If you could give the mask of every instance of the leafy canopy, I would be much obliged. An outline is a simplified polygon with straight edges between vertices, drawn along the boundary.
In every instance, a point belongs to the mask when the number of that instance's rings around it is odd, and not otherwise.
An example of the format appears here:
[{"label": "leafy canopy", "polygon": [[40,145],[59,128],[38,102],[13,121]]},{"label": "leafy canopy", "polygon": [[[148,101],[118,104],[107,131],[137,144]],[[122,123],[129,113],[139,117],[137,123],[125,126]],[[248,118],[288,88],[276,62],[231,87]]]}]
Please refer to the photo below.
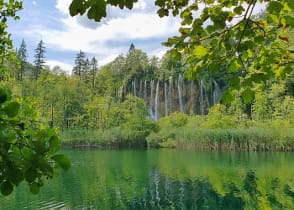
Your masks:
[{"label": "leafy canopy", "polygon": [[[293,69],[293,51],[288,44],[291,38],[289,35],[289,28],[294,28],[294,19],[293,14],[294,4],[293,0],[285,0],[281,1],[273,0],[200,0],[196,1],[182,0],[155,0],[155,3],[159,8],[157,12],[160,17],[171,15],[180,17],[182,21],[179,29],[180,35],[168,39],[164,44],[173,48],[169,51],[176,59],[183,60],[188,68],[186,75],[189,79],[194,79],[207,72],[212,75],[218,75],[228,80],[228,88],[223,97],[224,102],[233,100],[232,90],[240,90],[242,99],[244,103],[251,103],[254,98],[255,93],[251,90],[255,83],[261,83],[274,78],[282,78],[288,75]],[[122,9],[125,7],[131,9],[137,0],[108,0],[104,1],[96,0],[73,0],[70,8],[70,15],[74,15],[87,13],[88,18],[99,21],[106,16],[106,5],[118,6]],[[253,17],[253,11],[257,8],[257,4],[266,6],[265,15],[258,17]]]},{"label": "leafy canopy", "polygon": [[11,1],[0,0],[0,80],[1,84],[0,89],[0,190],[2,195],[7,195],[11,194],[15,186],[25,180],[30,186],[30,192],[35,194],[39,192],[40,187],[44,185],[44,179],[52,178],[54,174],[54,168],[60,168],[67,170],[70,166],[70,162],[63,154],[56,154],[61,146],[61,142],[54,130],[49,128],[38,122],[33,103],[23,98],[13,96],[10,91],[3,87],[3,80],[6,80],[11,72],[8,64],[14,64],[16,56],[12,45],[11,36],[7,31],[7,22],[9,18],[18,19],[16,12],[22,9],[22,1]]}]

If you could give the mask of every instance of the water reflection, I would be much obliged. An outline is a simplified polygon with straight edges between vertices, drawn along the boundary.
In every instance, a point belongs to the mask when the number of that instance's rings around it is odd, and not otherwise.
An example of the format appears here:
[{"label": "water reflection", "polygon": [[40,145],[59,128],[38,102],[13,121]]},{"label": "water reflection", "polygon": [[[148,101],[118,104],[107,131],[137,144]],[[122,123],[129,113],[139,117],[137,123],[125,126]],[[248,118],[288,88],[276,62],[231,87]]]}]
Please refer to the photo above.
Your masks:
[{"label": "water reflection", "polygon": [[39,195],[34,196],[30,194],[27,186],[21,185],[15,193],[8,197],[0,198],[0,209],[227,209],[294,209],[294,168],[292,164],[294,158],[294,154],[280,153],[275,154],[265,153],[201,153],[182,151],[161,150],[149,151],[66,151],[73,161],[73,167],[69,172],[63,173],[44,187]]},{"label": "water reflection", "polygon": [[[120,193],[113,197],[112,198],[116,205],[109,207],[120,209],[220,209],[231,210],[240,209],[293,209],[294,205],[294,193],[288,184],[284,185],[281,185],[278,178],[271,180],[272,185],[269,191],[264,194],[257,188],[263,189],[263,186],[258,186],[256,172],[251,170],[247,172],[245,179],[243,180],[241,189],[233,183],[222,183],[228,190],[223,196],[215,190],[213,184],[206,179],[199,179],[193,180],[189,179],[185,180],[175,180],[161,175],[156,171],[152,171],[149,177],[150,179],[146,191],[143,195],[133,197],[129,200]],[[281,195],[280,192],[284,198],[280,200]]]}]

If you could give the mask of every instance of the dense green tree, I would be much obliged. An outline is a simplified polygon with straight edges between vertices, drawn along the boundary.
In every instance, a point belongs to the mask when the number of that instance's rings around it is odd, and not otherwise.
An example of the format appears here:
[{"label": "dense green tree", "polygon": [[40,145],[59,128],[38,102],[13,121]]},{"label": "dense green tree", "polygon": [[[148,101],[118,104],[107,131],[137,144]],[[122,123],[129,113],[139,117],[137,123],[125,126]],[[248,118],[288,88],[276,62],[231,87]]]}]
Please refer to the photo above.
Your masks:
[{"label": "dense green tree", "polygon": [[22,42],[19,49],[18,48],[17,54],[17,58],[18,58],[20,63],[19,70],[17,77],[18,80],[21,81],[22,81],[24,76],[26,72],[25,72],[27,64],[27,59],[28,55],[25,41],[23,39]]},{"label": "dense green tree", "polygon": [[90,73],[91,79],[92,87],[93,91],[95,87],[95,79],[98,68],[98,62],[96,58],[94,56],[91,60],[90,67]]},{"label": "dense green tree", "polygon": [[124,70],[124,78],[128,81],[136,80],[137,79],[142,78],[142,73],[144,72],[148,65],[148,57],[146,53],[141,50],[137,49],[134,48],[136,47],[132,44],[126,56],[126,62]]},{"label": "dense green tree", "polygon": [[77,76],[78,76],[80,80],[82,80],[83,70],[85,69],[86,59],[85,53],[81,50],[80,51],[77,55],[75,61],[75,65],[72,71],[72,75]]},{"label": "dense green tree", "polygon": [[[204,0],[192,2],[187,0],[182,1],[174,0],[156,0],[155,3],[159,8],[157,12],[160,17],[171,15],[178,16],[182,19],[181,26],[179,29],[180,35],[171,38],[164,44],[174,48],[170,51],[174,58],[181,60],[184,57],[187,68],[187,76],[192,79],[199,77],[204,71],[208,71],[212,74],[219,74],[219,67],[224,67],[225,76],[228,82],[227,92],[223,97],[223,101],[229,101],[233,100],[233,90],[240,90],[240,86],[244,87],[241,91],[241,96],[244,102],[248,103],[254,101],[254,91],[251,90],[255,83],[260,83],[276,77],[284,77],[293,70],[293,63],[290,55],[292,51],[287,44],[289,41],[289,36],[285,33],[288,27],[294,27],[294,20],[293,13],[294,5],[292,0],[275,1],[258,0],[240,0],[236,1],[226,0],[221,1],[217,0],[208,1]],[[88,1],[84,5],[84,2],[79,0],[73,0],[69,8],[71,16],[87,14],[88,18],[98,21],[107,16],[106,9],[107,5],[117,6],[122,9],[125,7],[132,9],[134,4],[138,0],[118,1]],[[267,15],[260,19],[253,18],[253,12],[258,3],[265,3]]]},{"label": "dense green tree", "polygon": [[124,111],[125,109],[125,122],[121,124],[123,134],[125,139],[131,143],[129,144],[146,144],[146,145],[143,146],[147,146],[147,145],[146,138],[150,133],[151,131],[155,131],[158,129],[156,124],[146,117],[148,117],[148,112],[144,102],[142,99],[129,95],[128,95],[126,99],[123,103]]},{"label": "dense green tree", "polygon": [[34,58],[35,56],[34,65],[35,63],[34,79],[37,80],[38,78],[45,66],[45,48],[43,40],[39,40],[41,41],[38,44],[36,50],[35,48],[35,53]]}]

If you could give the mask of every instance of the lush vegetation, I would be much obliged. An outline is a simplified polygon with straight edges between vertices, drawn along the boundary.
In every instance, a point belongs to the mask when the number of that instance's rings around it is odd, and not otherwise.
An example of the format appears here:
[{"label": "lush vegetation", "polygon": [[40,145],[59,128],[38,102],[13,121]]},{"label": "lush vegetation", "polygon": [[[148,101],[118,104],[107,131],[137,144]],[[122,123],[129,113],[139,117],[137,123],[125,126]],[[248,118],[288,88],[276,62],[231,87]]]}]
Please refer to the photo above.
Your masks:
[{"label": "lush vegetation", "polygon": [[53,177],[56,168],[68,169],[71,166],[69,161],[63,154],[56,154],[61,146],[61,142],[56,133],[56,129],[51,129],[40,122],[34,109],[34,102],[25,97],[21,97],[21,94],[15,94],[13,87],[15,83],[11,74],[12,70],[17,68],[18,64],[11,42],[10,35],[7,31],[7,24],[8,19],[18,19],[15,13],[23,7],[21,1],[6,1],[2,0],[0,3],[0,90],[0,186],[1,194],[5,195],[9,195],[18,184],[25,180],[29,184],[30,192],[36,194],[43,185],[45,180]]},{"label": "lush vegetation", "polygon": [[[99,68],[94,57],[91,62],[82,51],[78,52],[72,76],[68,75],[58,67],[51,69],[43,68],[37,79],[33,73],[33,65],[26,62],[27,67],[23,69],[22,80],[15,80],[13,84],[13,90],[25,96],[34,95],[38,114],[43,121],[52,127],[59,128],[64,146],[78,147],[118,148],[129,147],[168,147],[220,150],[258,150],[262,151],[275,150],[294,150],[294,135],[293,131],[294,123],[293,72],[285,79],[277,80],[273,79],[261,84],[254,84],[255,99],[251,102],[246,104],[238,89],[233,92],[234,99],[228,104],[221,104],[220,97],[215,97],[217,87],[220,95],[228,88],[224,78],[212,77],[206,75],[200,78],[196,84],[182,78],[185,67],[182,63],[174,61],[167,55],[161,59],[155,58],[148,58],[144,52],[131,45],[129,52],[125,55],[118,56],[114,61]],[[156,113],[158,119],[151,118]],[[194,102],[188,98],[195,98]],[[16,79],[18,74],[15,68]]]},{"label": "lush vegetation", "polygon": [[[172,12],[174,16],[180,15],[182,19],[181,35],[168,40],[166,45],[174,47],[169,54],[160,59],[154,57],[150,58],[142,51],[131,45],[129,52],[125,55],[120,55],[112,62],[98,69],[96,58],[88,59],[82,50],[77,55],[74,68],[70,76],[57,67],[50,69],[45,65],[45,43],[41,40],[36,49],[34,64],[27,62],[26,45],[24,41],[17,52],[14,52],[6,24],[8,18],[19,18],[14,14],[23,7],[20,1],[2,1],[0,5],[0,43],[0,76],[1,80],[0,97],[0,153],[1,169],[0,173],[1,193],[6,195],[11,193],[14,186],[25,180],[29,183],[31,192],[36,193],[43,184],[43,177],[49,178],[53,176],[55,167],[69,168],[69,162],[63,155],[55,154],[60,147],[60,141],[56,134],[57,129],[63,137],[64,144],[77,146],[86,145],[101,147],[130,147],[134,146],[189,147],[208,149],[275,150],[293,150],[293,88],[293,33],[291,29],[294,25],[293,11],[294,6],[291,0],[268,2],[266,13],[258,17],[251,16],[257,1],[204,1],[205,5],[199,17],[194,17],[194,13],[199,10],[201,1],[190,4],[188,0],[158,0],[154,2],[159,6],[158,14],[162,17]],[[87,13],[89,18],[99,20],[106,15],[105,9],[108,4],[121,7],[132,8],[134,0],[120,1],[90,1],[74,0],[70,8],[71,15]]]},{"label": "lush vegetation", "polygon": [[[205,74],[223,77],[225,75],[228,82],[226,91],[223,97],[224,101],[231,101],[235,89],[240,90],[240,94],[246,102],[252,102],[254,98],[254,92],[252,89],[255,83],[260,83],[276,77],[284,77],[293,70],[293,45],[288,45],[290,37],[288,33],[290,28],[294,26],[294,20],[293,13],[294,5],[292,0],[285,0],[281,1],[271,0],[240,0],[236,1],[228,0],[201,0],[192,2],[188,0],[156,0],[155,5],[159,7],[157,12],[160,17],[171,15],[181,18],[181,26],[179,29],[180,35],[169,38],[165,45],[172,47],[171,53],[176,60],[184,60],[187,69],[186,74],[187,78],[195,79]],[[99,21],[106,16],[106,7],[109,5],[118,7],[122,9],[125,7],[131,9],[138,0],[133,0],[119,1],[115,0],[99,1],[92,1],[72,0],[70,7],[70,15],[82,15],[86,13],[88,18]],[[266,15],[260,18],[256,18],[253,13],[259,3],[266,4]]]}]

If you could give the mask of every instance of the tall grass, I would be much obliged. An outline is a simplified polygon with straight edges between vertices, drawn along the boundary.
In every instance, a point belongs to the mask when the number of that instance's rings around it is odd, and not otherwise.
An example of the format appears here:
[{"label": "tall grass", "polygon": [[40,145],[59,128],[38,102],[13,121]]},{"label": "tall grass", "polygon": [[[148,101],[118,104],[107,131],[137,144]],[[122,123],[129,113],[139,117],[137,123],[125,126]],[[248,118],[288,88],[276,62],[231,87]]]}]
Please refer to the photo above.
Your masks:
[{"label": "tall grass", "polygon": [[64,146],[75,147],[85,147],[90,146],[88,147],[110,148],[119,146],[122,142],[123,138],[119,127],[105,130],[98,129],[100,130],[75,129],[69,129],[62,132],[61,131],[61,136],[62,142]]},{"label": "tall grass", "polygon": [[99,129],[95,130],[81,129],[70,129],[62,131],[60,134],[62,141],[64,147],[78,148],[81,147],[104,148],[119,148],[140,147],[144,147],[146,146],[145,142],[139,141],[133,141],[133,139],[127,138],[123,135],[120,127],[114,127],[116,128],[104,129],[106,130]]},{"label": "tall grass", "polygon": [[200,128],[196,129],[188,128],[184,128],[178,129],[175,136],[176,146],[178,148],[185,148],[217,150],[242,150],[265,151],[294,151],[294,130],[289,128],[283,129],[265,128],[253,127],[248,128],[238,128],[222,129],[218,128],[210,129]]}]

